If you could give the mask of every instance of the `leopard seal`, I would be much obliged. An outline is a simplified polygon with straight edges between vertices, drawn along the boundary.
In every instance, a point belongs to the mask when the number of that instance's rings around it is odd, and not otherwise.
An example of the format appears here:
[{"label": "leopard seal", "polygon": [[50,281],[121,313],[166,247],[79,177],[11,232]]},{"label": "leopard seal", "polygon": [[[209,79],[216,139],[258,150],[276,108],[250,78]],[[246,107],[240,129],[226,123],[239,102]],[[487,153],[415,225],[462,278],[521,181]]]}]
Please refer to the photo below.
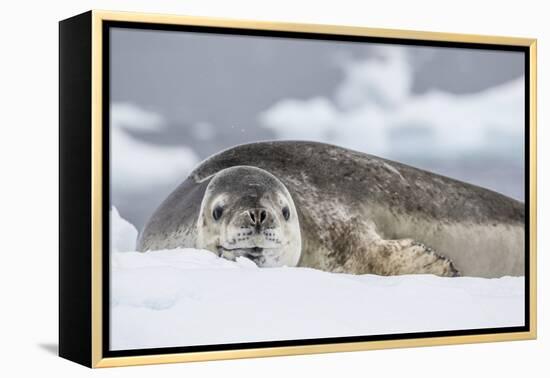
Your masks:
[{"label": "leopard seal", "polygon": [[183,247],[204,248],[230,260],[245,256],[260,266],[302,266],[333,272],[388,275],[411,274],[433,274],[443,276],[459,276],[495,277],[524,275],[525,266],[524,227],[525,215],[523,203],[487,189],[371,155],[324,143],[301,141],[271,141],[246,144],[227,149],[203,161],[166,199],[153,214],[138,237],[138,250],[143,251]]}]

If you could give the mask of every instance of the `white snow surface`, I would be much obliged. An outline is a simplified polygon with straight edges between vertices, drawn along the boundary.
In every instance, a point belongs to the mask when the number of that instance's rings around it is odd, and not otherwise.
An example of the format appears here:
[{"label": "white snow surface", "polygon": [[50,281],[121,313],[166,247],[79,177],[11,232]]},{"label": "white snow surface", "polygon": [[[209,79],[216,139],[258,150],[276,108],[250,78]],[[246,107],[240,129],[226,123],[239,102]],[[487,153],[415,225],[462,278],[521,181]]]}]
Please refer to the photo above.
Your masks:
[{"label": "white snow surface", "polygon": [[121,252],[134,251],[136,248],[136,243],[138,232],[134,225],[121,217],[116,207],[112,207],[110,215],[112,230],[116,230],[111,235],[111,252]]},{"label": "white snow surface", "polygon": [[[112,350],[251,342],[451,330],[519,326],[524,325],[524,277],[505,277],[497,279],[469,278],[443,278],[430,275],[415,275],[384,277],[373,275],[355,275],[330,273],[307,268],[258,268],[252,261],[242,258],[234,262],[223,259],[208,251],[184,248],[143,253],[111,251],[111,325],[110,346]],[[118,237],[118,245],[126,247],[135,241],[134,235],[116,211],[111,211],[112,234]]]}]

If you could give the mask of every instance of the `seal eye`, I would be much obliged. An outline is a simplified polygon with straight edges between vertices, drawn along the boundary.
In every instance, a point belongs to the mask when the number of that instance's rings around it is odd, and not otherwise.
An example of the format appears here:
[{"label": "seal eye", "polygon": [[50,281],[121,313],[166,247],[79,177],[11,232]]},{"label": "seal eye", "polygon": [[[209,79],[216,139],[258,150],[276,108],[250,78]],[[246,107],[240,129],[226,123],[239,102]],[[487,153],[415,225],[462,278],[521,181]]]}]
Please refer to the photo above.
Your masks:
[{"label": "seal eye", "polygon": [[287,206],[283,207],[282,212],[282,213],[285,220],[288,220],[290,216],[290,211],[288,207]]},{"label": "seal eye", "polygon": [[219,220],[221,217],[223,213],[223,208],[220,206],[216,206],[213,211],[212,215],[215,220]]}]

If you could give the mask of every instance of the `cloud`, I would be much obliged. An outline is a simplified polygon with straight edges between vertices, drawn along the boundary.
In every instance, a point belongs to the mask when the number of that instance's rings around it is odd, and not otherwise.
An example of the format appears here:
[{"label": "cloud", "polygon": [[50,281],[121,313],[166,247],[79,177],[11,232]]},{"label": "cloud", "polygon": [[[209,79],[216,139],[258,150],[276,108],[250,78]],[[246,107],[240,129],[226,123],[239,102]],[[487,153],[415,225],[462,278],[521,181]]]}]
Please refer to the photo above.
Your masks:
[{"label": "cloud", "polygon": [[112,103],[110,111],[111,125],[117,127],[123,127],[127,129],[141,131],[157,131],[162,129],[164,122],[163,118],[158,114],[144,110],[130,103]]},{"label": "cloud", "polygon": [[332,97],[317,97],[306,99],[282,99],[260,114],[260,123],[283,139],[306,139],[330,143],[389,158],[424,158],[453,159],[471,156],[487,155],[521,161],[523,152],[524,108],[524,79],[520,78],[474,94],[456,94],[435,90],[420,94],[412,93],[413,71],[412,65],[404,49],[396,46],[379,46],[374,57],[363,60],[348,61],[342,64],[344,77]]},{"label": "cloud", "polygon": [[344,74],[344,79],[337,88],[335,96],[338,104],[345,109],[351,109],[369,102],[375,103],[381,107],[395,107],[407,100],[412,87],[413,77],[412,66],[403,48],[378,46],[373,49],[374,58],[357,61],[349,60],[342,63]]},{"label": "cloud", "polygon": [[132,193],[148,191],[156,187],[173,186],[183,180],[200,160],[191,149],[180,146],[164,146],[144,142],[131,135],[127,130],[136,130],[152,132],[162,132],[165,120],[158,114],[144,110],[134,105],[126,103],[112,103],[110,112],[111,122],[111,180],[114,193]]}]

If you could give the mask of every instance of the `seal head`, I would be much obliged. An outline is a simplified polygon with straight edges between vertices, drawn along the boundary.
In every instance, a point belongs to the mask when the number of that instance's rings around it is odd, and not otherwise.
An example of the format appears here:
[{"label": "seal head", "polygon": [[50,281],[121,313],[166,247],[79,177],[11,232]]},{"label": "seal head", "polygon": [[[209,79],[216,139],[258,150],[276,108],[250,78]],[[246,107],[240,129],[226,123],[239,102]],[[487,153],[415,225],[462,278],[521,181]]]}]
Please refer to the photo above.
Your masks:
[{"label": "seal head", "polygon": [[284,184],[272,174],[262,169],[250,166],[234,166],[220,171],[212,177],[206,189],[200,208],[197,224],[197,248],[210,250],[227,259],[233,260],[242,256],[250,259],[261,267],[296,266],[300,258],[301,250],[301,241],[300,226],[294,201]]}]

